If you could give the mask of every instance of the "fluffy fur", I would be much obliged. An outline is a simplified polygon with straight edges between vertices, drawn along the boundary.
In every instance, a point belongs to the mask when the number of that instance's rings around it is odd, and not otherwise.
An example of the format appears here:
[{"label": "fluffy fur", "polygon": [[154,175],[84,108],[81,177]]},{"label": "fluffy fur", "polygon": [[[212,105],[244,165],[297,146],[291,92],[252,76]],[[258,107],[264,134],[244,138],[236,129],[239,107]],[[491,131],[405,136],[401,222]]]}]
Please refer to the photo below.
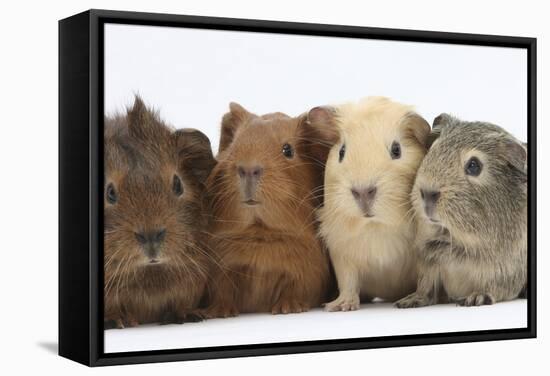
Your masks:
[{"label": "fluffy fur", "polygon": [[[326,166],[325,179],[325,206],[319,210],[320,233],[327,243],[338,283],[339,296],[324,307],[329,311],[345,311],[358,309],[360,301],[369,301],[376,297],[386,300],[394,301],[414,291],[416,280],[416,253],[413,246],[416,229],[416,222],[411,209],[410,194],[417,169],[425,154],[430,127],[412,108],[392,101],[386,98],[372,97],[361,101],[340,106],[333,109],[332,118],[340,134],[340,140],[331,148]],[[355,197],[354,192],[364,192],[373,188],[375,192],[367,204]],[[399,145],[401,156],[392,159],[392,147],[395,143]],[[345,151],[342,158],[343,146]]]},{"label": "fluffy fur", "polygon": [[104,315],[106,327],[121,327],[160,321],[179,321],[191,319],[202,295],[209,268],[209,256],[204,246],[205,236],[201,231],[207,224],[203,211],[204,180],[215,163],[208,139],[197,130],[173,130],[160,120],[158,116],[146,107],[139,97],[131,108],[125,116],[120,115],[105,119],[104,245]]},{"label": "fluffy fur", "polygon": [[[420,168],[412,194],[415,210],[423,220],[419,229],[418,246],[420,250],[420,273],[416,292],[398,302],[397,306],[402,308],[422,306],[450,301],[467,306],[477,306],[516,298],[525,289],[527,272],[527,147],[498,126],[482,122],[466,122],[442,113],[434,122],[433,137],[435,141]],[[439,197],[432,209],[427,209],[420,190],[439,192]],[[473,156],[482,163],[481,173],[477,176],[466,175],[466,167]]]},{"label": "fluffy fur", "polygon": [[306,115],[294,118],[278,112],[257,117],[237,104],[231,103],[229,112],[223,118],[218,163],[208,180],[207,186],[212,205],[211,246],[217,253],[221,270],[213,281],[210,291],[210,306],[206,311],[206,317],[224,317],[236,315],[241,312],[298,313],[319,305],[324,299],[330,279],[328,258],[316,236],[314,207],[320,203],[316,196],[316,189],[321,185],[323,149],[325,157],[329,147],[323,147],[323,133],[311,128]]}]

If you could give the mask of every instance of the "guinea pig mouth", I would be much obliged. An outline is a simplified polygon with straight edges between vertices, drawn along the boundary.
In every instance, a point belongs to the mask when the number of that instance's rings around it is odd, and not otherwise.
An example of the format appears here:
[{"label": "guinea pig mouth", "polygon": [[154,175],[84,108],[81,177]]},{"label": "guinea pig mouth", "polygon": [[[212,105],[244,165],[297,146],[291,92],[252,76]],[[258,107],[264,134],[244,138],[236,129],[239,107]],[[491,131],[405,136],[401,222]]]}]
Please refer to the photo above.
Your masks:
[{"label": "guinea pig mouth", "polygon": [[243,201],[243,205],[244,204],[247,206],[256,206],[260,204],[260,202],[253,199],[248,199],[250,200]]},{"label": "guinea pig mouth", "polygon": [[440,218],[437,215],[433,214],[424,213],[424,220],[428,223],[434,225],[442,226],[443,228],[443,225]]},{"label": "guinea pig mouth", "polygon": [[151,258],[146,261],[146,265],[149,266],[153,266],[157,265],[162,264],[162,260],[158,258]]},{"label": "guinea pig mouth", "polygon": [[432,210],[426,210],[425,208],[424,213],[424,217],[427,222],[434,224],[438,224],[440,223],[440,219],[436,213]]}]

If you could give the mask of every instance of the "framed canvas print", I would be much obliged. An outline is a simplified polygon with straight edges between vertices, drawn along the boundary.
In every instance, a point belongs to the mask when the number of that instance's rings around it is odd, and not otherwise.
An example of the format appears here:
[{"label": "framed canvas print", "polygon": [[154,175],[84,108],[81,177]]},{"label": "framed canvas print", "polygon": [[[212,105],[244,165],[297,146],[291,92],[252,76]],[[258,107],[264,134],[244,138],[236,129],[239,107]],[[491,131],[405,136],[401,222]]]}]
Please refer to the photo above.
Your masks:
[{"label": "framed canvas print", "polygon": [[109,11],[91,10],[59,21],[59,161],[60,165],[59,354],[90,366],[524,338],[536,337],[536,39],[530,38]]}]

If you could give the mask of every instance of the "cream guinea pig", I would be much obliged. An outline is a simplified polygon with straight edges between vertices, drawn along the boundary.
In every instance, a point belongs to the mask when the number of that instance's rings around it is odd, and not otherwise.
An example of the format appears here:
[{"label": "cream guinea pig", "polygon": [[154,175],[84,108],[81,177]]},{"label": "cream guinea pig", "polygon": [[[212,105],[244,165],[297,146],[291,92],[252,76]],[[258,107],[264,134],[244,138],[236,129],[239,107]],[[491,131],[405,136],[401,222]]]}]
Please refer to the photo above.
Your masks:
[{"label": "cream guinea pig", "polygon": [[416,222],[410,200],[410,194],[418,167],[426,153],[430,129],[429,124],[410,107],[382,97],[369,97],[358,102],[319,109],[315,121],[330,123],[339,130],[339,140],[331,148],[326,165],[324,195],[324,206],[317,212],[320,223],[320,234],[327,244],[338,283],[339,297],[325,305],[326,311],[346,311],[359,309],[360,302],[367,302],[375,298],[394,301],[414,291],[417,277],[415,244]]}]

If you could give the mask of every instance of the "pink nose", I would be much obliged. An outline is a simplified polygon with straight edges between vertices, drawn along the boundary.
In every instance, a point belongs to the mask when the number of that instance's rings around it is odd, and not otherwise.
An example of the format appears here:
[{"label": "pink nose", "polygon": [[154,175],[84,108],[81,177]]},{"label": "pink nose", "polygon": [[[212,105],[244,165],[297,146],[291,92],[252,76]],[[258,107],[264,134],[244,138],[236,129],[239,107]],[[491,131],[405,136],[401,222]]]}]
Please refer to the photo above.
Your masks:
[{"label": "pink nose", "polygon": [[257,201],[257,191],[263,172],[263,167],[259,165],[255,165],[249,166],[238,165],[237,170],[238,175],[240,179],[240,184],[243,201],[248,203]]},{"label": "pink nose", "polygon": [[263,168],[260,166],[249,166],[245,167],[240,165],[237,169],[239,175],[241,179],[249,178],[258,179],[260,178],[263,173]]},{"label": "pink nose", "polygon": [[422,200],[424,201],[424,208],[426,215],[430,218],[432,218],[435,212],[436,206],[441,194],[440,193],[439,191],[430,191],[422,189],[420,191]]},{"label": "pink nose", "polygon": [[374,185],[366,188],[352,188],[351,191],[355,199],[367,203],[375,199],[377,189]]},{"label": "pink nose", "polygon": [[370,187],[363,188],[363,187],[359,188],[355,187],[351,189],[351,192],[356,201],[360,209],[366,217],[373,217],[373,205],[376,196],[377,190],[376,186],[368,186]]}]

